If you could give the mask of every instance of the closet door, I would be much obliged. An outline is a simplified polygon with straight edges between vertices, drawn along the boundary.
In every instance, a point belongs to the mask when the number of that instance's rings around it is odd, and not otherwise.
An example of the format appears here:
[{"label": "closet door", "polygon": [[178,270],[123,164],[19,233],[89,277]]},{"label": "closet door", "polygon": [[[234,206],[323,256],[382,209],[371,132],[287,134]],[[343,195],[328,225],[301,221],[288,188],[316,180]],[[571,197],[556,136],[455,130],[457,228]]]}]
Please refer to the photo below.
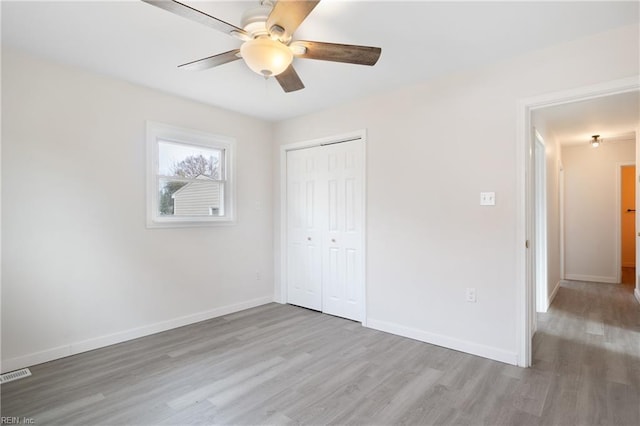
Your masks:
[{"label": "closet door", "polygon": [[288,303],[316,310],[322,310],[322,257],[321,246],[324,226],[322,222],[325,208],[319,204],[322,198],[318,191],[323,187],[320,182],[323,177],[323,155],[319,149],[304,149],[287,152],[287,279]]},{"label": "closet door", "polygon": [[364,265],[363,246],[364,224],[364,181],[364,143],[360,141],[347,142],[287,152],[287,281],[288,303],[359,321],[364,320]]},{"label": "closet door", "polygon": [[323,273],[323,312],[358,321],[363,321],[364,294],[363,265],[364,260],[363,251],[364,216],[363,207],[363,145],[360,140],[323,146],[327,162],[326,179],[322,180],[325,188],[322,192],[325,196],[326,226],[324,230],[322,267]]}]

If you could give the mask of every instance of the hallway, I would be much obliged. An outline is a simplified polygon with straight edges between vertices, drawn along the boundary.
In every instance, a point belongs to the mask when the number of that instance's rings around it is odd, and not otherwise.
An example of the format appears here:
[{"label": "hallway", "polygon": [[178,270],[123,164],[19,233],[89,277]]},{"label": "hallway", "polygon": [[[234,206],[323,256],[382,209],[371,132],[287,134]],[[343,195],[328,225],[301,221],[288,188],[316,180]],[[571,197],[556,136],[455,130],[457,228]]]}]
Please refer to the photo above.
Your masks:
[{"label": "hallway", "polygon": [[549,382],[546,398],[541,424],[584,424],[635,425],[640,424],[640,341],[640,306],[633,296],[633,284],[609,284],[563,281],[556,297],[548,312],[538,314],[538,330],[534,338],[533,369],[545,375],[552,374],[556,377]]}]

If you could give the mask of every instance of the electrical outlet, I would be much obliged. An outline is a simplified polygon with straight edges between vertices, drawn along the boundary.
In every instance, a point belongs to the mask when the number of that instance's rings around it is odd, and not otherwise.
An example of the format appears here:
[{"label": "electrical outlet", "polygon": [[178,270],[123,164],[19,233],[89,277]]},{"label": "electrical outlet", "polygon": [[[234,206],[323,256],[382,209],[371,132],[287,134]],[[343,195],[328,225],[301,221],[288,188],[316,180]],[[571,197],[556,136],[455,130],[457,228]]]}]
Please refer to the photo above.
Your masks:
[{"label": "electrical outlet", "polygon": [[495,192],[481,192],[480,195],[480,205],[487,206],[492,206],[496,204]]},{"label": "electrical outlet", "polygon": [[256,280],[259,281],[261,280],[261,274],[260,272],[256,272]]},{"label": "electrical outlet", "polygon": [[476,289],[474,288],[466,288],[466,301],[470,303],[476,303],[477,299],[476,298]]}]

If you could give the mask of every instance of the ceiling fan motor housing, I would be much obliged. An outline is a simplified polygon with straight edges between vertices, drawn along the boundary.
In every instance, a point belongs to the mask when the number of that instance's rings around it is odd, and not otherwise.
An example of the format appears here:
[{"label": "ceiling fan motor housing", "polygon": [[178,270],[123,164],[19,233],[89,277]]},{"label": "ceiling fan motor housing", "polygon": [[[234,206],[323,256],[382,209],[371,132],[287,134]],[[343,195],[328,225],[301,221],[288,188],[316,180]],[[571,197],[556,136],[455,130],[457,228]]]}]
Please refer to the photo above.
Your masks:
[{"label": "ceiling fan motor housing", "polygon": [[266,4],[246,10],[241,17],[241,27],[250,34],[252,38],[255,38],[263,36],[268,36],[269,32],[266,27],[266,22],[272,10],[272,6]]}]

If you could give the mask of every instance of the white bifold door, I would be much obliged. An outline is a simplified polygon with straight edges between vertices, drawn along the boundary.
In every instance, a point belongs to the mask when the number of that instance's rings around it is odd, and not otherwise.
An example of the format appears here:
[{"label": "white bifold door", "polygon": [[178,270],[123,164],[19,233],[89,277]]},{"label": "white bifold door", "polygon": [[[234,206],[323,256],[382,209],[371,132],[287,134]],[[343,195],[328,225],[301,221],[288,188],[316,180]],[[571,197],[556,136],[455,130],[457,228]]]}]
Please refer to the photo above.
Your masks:
[{"label": "white bifold door", "polygon": [[363,182],[364,178],[364,142],[357,140],[287,152],[287,295],[288,303],[359,321],[364,320],[364,258],[363,254],[364,214]]}]

